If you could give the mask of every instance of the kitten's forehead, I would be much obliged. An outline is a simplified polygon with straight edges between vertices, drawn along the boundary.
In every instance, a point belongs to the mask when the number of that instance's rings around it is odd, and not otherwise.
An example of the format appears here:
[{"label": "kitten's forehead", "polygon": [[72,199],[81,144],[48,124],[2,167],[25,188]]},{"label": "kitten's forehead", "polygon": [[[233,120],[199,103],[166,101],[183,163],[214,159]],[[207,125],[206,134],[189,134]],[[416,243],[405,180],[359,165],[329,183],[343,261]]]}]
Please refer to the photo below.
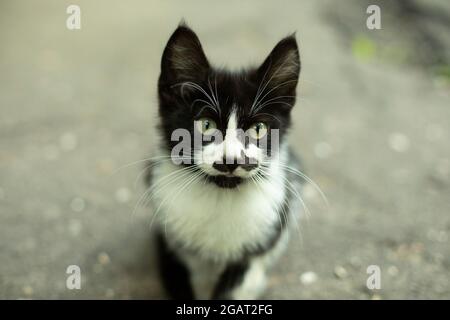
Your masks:
[{"label": "kitten's forehead", "polygon": [[236,105],[233,105],[228,116],[227,127],[228,130],[234,130],[238,129],[238,122],[237,113],[237,109]]},{"label": "kitten's forehead", "polygon": [[216,73],[214,76],[214,84],[218,97],[222,113],[226,118],[227,121],[233,112],[237,119],[246,115],[249,113],[256,94],[258,84],[251,79],[251,72],[243,72],[231,74],[232,73]]}]

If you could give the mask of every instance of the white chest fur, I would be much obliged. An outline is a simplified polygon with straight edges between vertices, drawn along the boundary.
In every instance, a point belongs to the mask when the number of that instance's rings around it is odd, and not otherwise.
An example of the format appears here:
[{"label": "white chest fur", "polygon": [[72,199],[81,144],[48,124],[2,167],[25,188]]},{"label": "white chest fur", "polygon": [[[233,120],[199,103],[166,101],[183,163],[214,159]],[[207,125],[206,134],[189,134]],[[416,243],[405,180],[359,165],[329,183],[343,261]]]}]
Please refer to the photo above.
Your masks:
[{"label": "white chest fur", "polygon": [[181,168],[167,161],[154,169],[153,184],[158,191],[154,198],[153,203],[163,230],[167,233],[169,239],[177,241],[188,247],[196,248],[203,257],[217,261],[235,259],[239,258],[244,248],[250,248],[259,244],[264,244],[276,230],[274,227],[280,218],[277,212],[285,197],[284,178],[284,171],[280,169],[276,162],[272,163],[269,169],[270,175],[266,180],[260,181],[257,185],[250,180],[240,184],[238,188],[230,189],[220,188],[213,184],[199,180],[195,181],[188,185],[185,184],[193,174],[188,174],[170,183],[171,178],[164,178],[168,175],[177,176],[173,173]]}]

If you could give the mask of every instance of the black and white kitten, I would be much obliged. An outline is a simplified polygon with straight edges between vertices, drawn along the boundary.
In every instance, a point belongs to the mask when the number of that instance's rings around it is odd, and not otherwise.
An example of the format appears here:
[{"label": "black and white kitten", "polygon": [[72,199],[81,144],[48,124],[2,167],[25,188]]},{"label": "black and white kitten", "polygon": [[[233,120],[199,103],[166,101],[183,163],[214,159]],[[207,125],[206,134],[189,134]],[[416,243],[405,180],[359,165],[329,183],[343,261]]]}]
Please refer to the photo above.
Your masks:
[{"label": "black and white kitten", "polygon": [[[253,299],[259,297],[265,286],[267,268],[286,245],[290,224],[295,223],[300,211],[298,192],[300,184],[295,175],[297,163],[287,144],[286,135],[291,122],[290,112],[295,103],[300,66],[298,47],[294,36],[285,37],[275,47],[260,67],[237,72],[221,70],[211,66],[195,33],[182,23],[170,38],[162,56],[161,73],[158,84],[161,143],[161,158],[153,163],[149,181],[152,192],[152,205],[159,224],[159,249],[160,269],[166,289],[173,298],[198,299]],[[178,152],[179,140],[175,131],[201,137],[200,145],[188,140],[189,151]]]}]

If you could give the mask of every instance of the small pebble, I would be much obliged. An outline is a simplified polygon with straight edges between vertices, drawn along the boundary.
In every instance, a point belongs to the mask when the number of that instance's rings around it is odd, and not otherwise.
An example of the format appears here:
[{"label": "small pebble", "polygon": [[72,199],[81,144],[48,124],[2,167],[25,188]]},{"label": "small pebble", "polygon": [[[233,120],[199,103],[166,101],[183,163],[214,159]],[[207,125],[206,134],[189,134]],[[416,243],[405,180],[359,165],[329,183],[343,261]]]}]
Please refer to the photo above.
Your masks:
[{"label": "small pebble", "polygon": [[331,155],[332,151],[332,146],[325,142],[318,142],[314,147],[314,153],[317,158],[322,159],[328,158]]},{"label": "small pebble", "polygon": [[360,268],[362,265],[362,263],[361,259],[357,256],[352,256],[350,259],[350,264],[355,268]]},{"label": "small pebble", "polygon": [[334,270],[334,273],[336,277],[341,279],[347,277],[348,275],[348,273],[346,269],[342,266],[336,266]]},{"label": "small pebble", "polygon": [[79,197],[75,197],[71,202],[70,205],[71,209],[76,212],[80,212],[84,210],[85,206],[85,200]]},{"label": "small pebble", "polygon": [[70,132],[66,132],[61,136],[59,140],[60,148],[65,151],[69,151],[74,150],[77,146],[78,140],[77,142],[77,137],[74,133]]},{"label": "small pebble", "polygon": [[98,256],[98,261],[101,265],[105,265],[110,263],[110,258],[108,254],[104,252],[101,252]]},{"label": "small pebble", "polygon": [[115,194],[116,200],[120,203],[126,203],[130,201],[131,197],[131,193],[129,189],[124,187],[122,187],[117,190]]},{"label": "small pebble", "polygon": [[388,141],[391,148],[392,149],[397,152],[405,152],[409,149],[410,145],[410,141],[408,137],[405,134],[396,132],[397,133],[392,133],[389,137]]},{"label": "small pebble", "polygon": [[24,295],[29,296],[33,295],[34,291],[34,290],[31,286],[27,285],[26,287],[25,285],[22,289]]},{"label": "small pebble", "polygon": [[307,285],[311,284],[317,281],[318,277],[316,273],[311,271],[309,271],[300,275],[300,280],[302,284]]}]

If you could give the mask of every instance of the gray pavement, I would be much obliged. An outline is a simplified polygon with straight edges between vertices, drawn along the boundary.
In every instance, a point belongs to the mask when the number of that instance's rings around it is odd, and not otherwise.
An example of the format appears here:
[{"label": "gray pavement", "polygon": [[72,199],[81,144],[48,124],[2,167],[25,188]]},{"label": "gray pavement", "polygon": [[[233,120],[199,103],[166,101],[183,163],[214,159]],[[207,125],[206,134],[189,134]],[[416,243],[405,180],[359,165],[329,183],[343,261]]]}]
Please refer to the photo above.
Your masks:
[{"label": "gray pavement", "polygon": [[[312,187],[306,187],[305,198],[312,217],[301,222],[299,234],[293,236],[288,252],[270,274],[270,286],[264,298],[295,299],[345,299],[450,298],[450,156],[448,50],[448,18],[450,7],[445,1],[419,2],[419,8],[434,8],[442,17],[433,22],[432,15],[403,21],[402,12],[382,2],[382,30],[370,31],[365,26],[367,4],[359,1],[276,1],[179,2],[165,1],[76,1],[82,9],[82,29],[75,31],[65,29],[66,7],[74,1],[7,1],[0,5],[0,298],[89,299],[165,299],[156,275],[149,209],[135,206],[144,189],[141,179],[136,180],[142,169],[142,164],[123,166],[151,155],[155,139],[156,84],[161,53],[167,39],[182,17],[196,30],[211,61],[216,64],[237,67],[262,60],[280,38],[297,30],[303,67],[299,89],[301,97],[294,111],[295,126],[292,131],[292,143],[303,159],[308,174],[321,186],[330,203],[328,210]],[[78,264],[82,273],[82,290],[67,290],[66,285],[66,267]],[[381,270],[381,290],[369,290],[366,286],[368,265],[378,265]],[[411,31],[422,38],[409,37]],[[433,38],[428,47],[424,39]]]}]

